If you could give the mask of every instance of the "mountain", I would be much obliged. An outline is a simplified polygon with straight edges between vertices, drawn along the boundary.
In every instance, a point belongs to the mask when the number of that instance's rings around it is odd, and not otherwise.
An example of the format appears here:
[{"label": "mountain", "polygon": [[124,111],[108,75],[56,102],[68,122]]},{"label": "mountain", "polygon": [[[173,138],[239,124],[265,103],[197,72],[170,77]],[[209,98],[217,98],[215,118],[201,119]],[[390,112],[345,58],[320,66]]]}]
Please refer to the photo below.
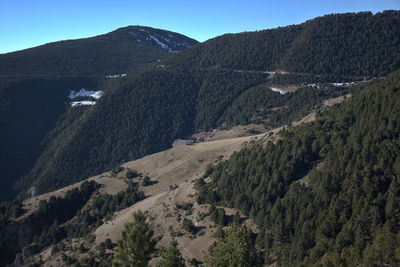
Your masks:
[{"label": "mountain", "polygon": [[[15,263],[43,263],[40,256],[53,259],[55,264],[73,264],[110,266],[116,239],[132,211],[139,209],[151,210],[148,216],[159,235],[179,238],[185,246],[187,260],[194,264],[216,237],[224,237],[224,227],[230,222],[249,224],[246,241],[254,253],[252,265],[326,265],[330,266],[381,265],[396,266],[400,260],[399,251],[400,149],[399,104],[400,72],[399,36],[400,10],[373,14],[368,12],[327,15],[296,25],[264,31],[225,35],[174,53],[181,41],[175,41],[168,35],[141,27],[121,30],[123,38],[134,38],[133,43],[154,47],[170,54],[159,62],[153,58],[147,65],[125,63],[132,69],[109,73],[113,68],[99,66],[97,71],[82,68],[80,74],[59,75],[63,67],[55,67],[49,76],[41,75],[47,68],[34,70],[24,64],[12,77],[2,80],[0,95],[1,127],[6,129],[0,139],[5,149],[1,159],[9,166],[1,167],[13,174],[1,182],[6,193],[11,182],[19,195],[14,201],[0,203],[0,236],[1,264],[12,262],[18,252]],[[168,149],[177,138],[190,139],[199,136],[218,141]],[[94,175],[90,181],[65,187]],[[82,66],[69,59],[66,66]],[[266,133],[250,137],[242,137],[259,131]],[[37,116],[34,102],[40,103]],[[26,71],[31,77],[17,76]],[[48,58],[40,64],[53,64]],[[115,39],[122,40],[116,30]],[[139,158],[136,162],[121,164]],[[59,188],[61,190],[40,195]],[[257,125],[235,126],[250,123]]]},{"label": "mountain", "polygon": [[[69,119],[61,121],[47,140],[46,147],[31,170],[18,184],[18,189],[38,193],[57,188],[109,169],[123,162],[168,148],[176,138],[188,137],[198,131],[252,122],[264,123],[267,128],[281,125],[302,117],[321,104],[323,99],[334,97],[351,92],[351,87],[343,86],[337,87],[337,82],[350,81],[354,82],[387,74],[399,66],[400,54],[397,48],[400,41],[399,33],[400,11],[386,11],[373,15],[369,13],[355,13],[329,15],[308,21],[303,24],[263,31],[221,36],[182,51],[140,73],[127,77],[123,84],[115,87],[94,106],[81,108],[82,114],[71,127]],[[290,86],[296,89],[294,93],[282,94],[270,91],[270,87],[286,88]],[[300,44],[304,49],[294,52]],[[317,55],[311,57],[310,52]]]},{"label": "mountain", "polygon": [[257,244],[261,250],[265,251],[265,263],[282,266],[317,265],[342,266],[349,265],[380,265],[397,266],[400,259],[398,251],[400,244],[400,206],[400,127],[398,120],[400,114],[396,104],[400,102],[400,72],[398,71],[383,81],[368,87],[345,102],[319,114],[314,122],[300,126],[283,128],[278,140],[254,144],[231,156],[229,160],[212,166],[204,177],[212,180],[208,183],[200,182],[198,201],[237,209],[255,220],[260,230],[257,239]]},{"label": "mountain", "polygon": [[[28,264],[110,266],[123,225],[132,219],[132,213],[140,208],[147,215],[150,228],[155,231],[158,249],[162,250],[173,237],[177,241],[186,261],[198,264],[205,260],[205,252],[225,229],[231,223],[247,225],[253,232],[247,232],[254,254],[251,266],[263,266],[273,264],[278,266],[299,265],[349,265],[358,264],[395,266],[399,260],[399,180],[400,128],[397,122],[400,81],[400,72],[396,72],[382,81],[365,86],[349,98],[341,97],[343,103],[314,112],[314,119],[305,120],[258,135],[244,136],[246,128],[255,130],[254,126],[236,127],[228,131],[220,130],[208,133],[205,141],[191,146],[178,146],[122,165],[80,183],[28,199],[23,202],[17,201],[0,204],[0,239],[1,263]],[[155,254],[150,266],[155,266],[160,257]],[[340,103],[336,97],[327,102]]]},{"label": "mountain", "polygon": [[113,74],[126,73],[128,69],[135,71],[139,70],[147,64],[155,62],[164,58],[172,52],[177,52],[194,45],[199,42],[177,33],[147,27],[137,26],[128,26],[130,27],[121,28],[109,33],[89,38],[56,42],[16,52],[4,54],[0,54],[0,75],[11,75],[15,76],[22,75],[98,75],[103,76]]},{"label": "mountain", "polygon": [[367,12],[325,15],[305,22],[301,24],[254,32],[246,32],[238,34],[228,34],[217,37],[184,52],[175,57],[170,59],[169,64],[174,67],[193,68],[222,68],[236,70],[252,70],[267,71],[280,70],[288,72],[350,77],[355,76],[384,76],[400,68],[399,54],[400,34],[400,12],[391,10],[374,14]]},{"label": "mountain", "polygon": [[106,91],[125,81],[124,76],[137,73],[144,70],[148,64],[156,63],[168,56],[197,43],[195,40],[173,32],[138,26],[130,26],[102,35],[90,38],[58,42],[7,54],[0,55],[0,128],[3,129],[0,134],[0,173],[0,200],[11,199],[16,195],[11,189],[13,183],[33,168],[35,162],[43,152],[50,133],[68,113],[69,123],[80,114],[80,110],[71,110],[71,103],[81,100],[93,101],[93,98],[80,96],[70,99],[71,91],[78,92],[83,88],[94,91]]}]

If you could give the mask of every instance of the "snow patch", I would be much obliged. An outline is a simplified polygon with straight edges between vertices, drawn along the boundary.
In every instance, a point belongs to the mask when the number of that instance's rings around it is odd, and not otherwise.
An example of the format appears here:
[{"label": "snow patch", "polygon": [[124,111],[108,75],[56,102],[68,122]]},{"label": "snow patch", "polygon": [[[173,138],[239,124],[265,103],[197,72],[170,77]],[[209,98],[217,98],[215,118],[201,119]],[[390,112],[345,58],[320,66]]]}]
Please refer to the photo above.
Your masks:
[{"label": "snow patch", "polygon": [[353,85],[356,83],[354,82],[349,82],[347,83],[329,83],[332,85],[337,87],[342,86],[348,86]]},{"label": "snow patch", "polygon": [[177,53],[176,47],[181,48],[186,48],[190,46],[186,40],[184,40],[181,42],[177,42],[177,37],[169,33],[161,34],[141,28],[136,28],[135,30],[127,32],[135,38],[137,43],[142,43],[155,42],[155,45],[172,53]]},{"label": "snow patch", "polygon": [[162,48],[169,51],[170,52],[174,52],[170,47],[159,40],[159,39],[152,35],[150,35],[149,38],[151,38],[153,40]]},{"label": "snow patch", "polygon": [[127,76],[127,74],[115,74],[111,75],[107,75],[106,78],[121,78]]},{"label": "snow patch", "polygon": [[77,97],[81,97],[79,96],[86,97],[92,97],[96,99],[99,99],[103,94],[103,92],[101,91],[88,91],[84,88],[83,88],[76,92],[74,91],[70,91],[70,93],[68,97],[71,99],[75,99]]},{"label": "snow patch", "polygon": [[84,101],[74,101],[69,104],[73,107],[81,106],[90,105],[94,105],[97,103],[94,101],[90,101],[86,100]]},{"label": "snow patch", "polygon": [[278,88],[272,87],[270,87],[271,90],[275,92],[278,92],[282,95],[286,94],[287,92],[284,91]]},{"label": "snow patch", "polygon": [[98,99],[103,96],[103,91],[98,91],[94,94],[90,95],[92,97],[96,99]]},{"label": "snow patch", "polygon": [[[94,99],[97,100],[103,96],[103,91],[93,91],[87,90],[84,88],[83,88],[78,91],[70,91],[70,95],[69,93],[68,97],[69,98],[72,100],[78,97],[84,97],[89,98],[89,97]],[[88,99],[89,100],[75,101],[70,102],[71,107],[83,106],[94,105],[96,104],[96,101],[95,101]]]}]

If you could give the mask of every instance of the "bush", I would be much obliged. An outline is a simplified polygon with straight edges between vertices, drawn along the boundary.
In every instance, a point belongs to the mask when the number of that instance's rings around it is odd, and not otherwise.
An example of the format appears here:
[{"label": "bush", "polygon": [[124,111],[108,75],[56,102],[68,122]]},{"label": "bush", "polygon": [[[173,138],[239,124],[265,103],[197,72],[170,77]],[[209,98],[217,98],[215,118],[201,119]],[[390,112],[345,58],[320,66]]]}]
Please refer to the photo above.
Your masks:
[{"label": "bush", "polygon": [[142,186],[149,186],[151,184],[150,179],[147,175],[143,180],[142,182]]},{"label": "bush", "polygon": [[191,220],[185,218],[183,221],[182,225],[183,229],[184,229],[190,233],[195,234],[196,230],[196,228]]},{"label": "bush", "polygon": [[133,170],[128,170],[126,174],[126,178],[131,179],[135,178],[141,175],[135,170],[131,171]]},{"label": "bush", "polygon": [[113,168],[111,172],[114,174],[118,174],[120,172],[124,170],[124,167],[120,166],[116,166],[118,167]]}]

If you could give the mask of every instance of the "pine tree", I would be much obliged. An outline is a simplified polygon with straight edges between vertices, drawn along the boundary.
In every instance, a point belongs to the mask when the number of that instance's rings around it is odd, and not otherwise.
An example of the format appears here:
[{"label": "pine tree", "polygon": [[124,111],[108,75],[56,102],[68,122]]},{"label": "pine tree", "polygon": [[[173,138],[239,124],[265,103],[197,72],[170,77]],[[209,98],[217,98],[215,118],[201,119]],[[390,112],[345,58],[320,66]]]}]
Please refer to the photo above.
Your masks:
[{"label": "pine tree", "polygon": [[119,266],[130,266],[145,267],[148,263],[151,258],[151,255],[155,250],[156,241],[152,239],[153,233],[149,226],[146,222],[146,216],[139,210],[133,214],[134,220],[126,224],[125,223],[125,228],[122,232],[122,237],[118,240],[118,244],[112,265],[116,267]]},{"label": "pine tree", "polygon": [[214,267],[239,267],[254,266],[254,248],[248,234],[248,230],[244,227],[233,224],[226,229],[226,233],[224,237],[218,239],[218,242],[214,246],[210,248],[209,253],[206,257],[206,262],[208,266]]},{"label": "pine tree", "polygon": [[162,259],[159,264],[158,267],[183,267],[185,266],[185,262],[178,248],[178,244],[176,240],[172,240],[167,250],[163,253],[162,258]]}]

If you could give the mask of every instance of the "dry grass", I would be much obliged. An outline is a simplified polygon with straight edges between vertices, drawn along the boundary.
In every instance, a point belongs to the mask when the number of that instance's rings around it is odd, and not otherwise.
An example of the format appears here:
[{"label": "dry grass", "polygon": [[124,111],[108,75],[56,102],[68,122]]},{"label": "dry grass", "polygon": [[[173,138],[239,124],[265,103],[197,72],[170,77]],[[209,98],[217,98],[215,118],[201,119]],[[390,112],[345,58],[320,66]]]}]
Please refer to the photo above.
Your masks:
[{"label": "dry grass", "polygon": [[324,101],[323,104],[326,107],[330,107],[336,104],[338,104],[344,101],[352,96],[351,94],[347,94],[347,95],[329,99]]},{"label": "dry grass", "polygon": [[[202,176],[207,165],[229,157],[233,152],[241,149],[245,144],[255,140],[273,140],[278,138],[277,133],[283,128],[280,127],[267,132],[260,126],[249,125],[235,127],[227,131],[218,131],[210,133],[202,133],[206,141],[187,146],[179,146],[126,163],[121,166],[131,169],[151,178],[152,185],[140,188],[145,192],[147,198],[115,214],[112,219],[106,222],[96,229],[95,234],[96,239],[90,250],[94,250],[95,246],[109,238],[115,243],[126,223],[131,221],[133,212],[140,209],[148,215],[148,221],[155,231],[155,236],[162,236],[157,247],[167,247],[173,235],[178,242],[181,251],[185,259],[189,261],[194,258],[203,262],[207,249],[215,240],[212,236],[216,229],[208,216],[201,220],[201,214],[207,213],[209,205],[197,205],[195,198],[194,180]],[[114,194],[125,189],[126,185],[123,179],[111,178],[110,172],[87,179],[94,180],[104,186],[100,189],[102,193]],[[31,212],[37,207],[40,200],[49,198],[53,195],[62,196],[67,191],[81,184],[78,183],[56,191],[29,199],[24,201],[24,207]],[[192,220],[202,234],[191,235],[181,228],[181,223],[184,217]],[[294,125],[315,121],[315,112],[292,124]],[[193,203],[193,208],[190,212],[177,208],[177,204],[182,204],[188,202]],[[248,129],[256,129],[265,133],[252,136],[242,136],[248,134]],[[252,220],[245,220],[246,225],[255,231],[257,230]],[[48,258],[48,250],[44,258],[54,263],[59,254]],[[338,103],[344,100],[344,97],[330,100],[329,105]],[[235,210],[225,208],[227,216],[235,214]],[[155,266],[160,258],[151,260],[150,266]],[[176,189],[170,190],[170,185],[177,185]],[[125,171],[118,175],[124,175]]]},{"label": "dry grass", "polygon": [[[28,211],[15,220],[19,221],[27,217],[31,214],[38,209],[41,200],[49,200],[51,196],[59,197],[63,197],[67,191],[76,188],[80,187],[80,186],[84,181],[82,181],[66,187],[65,187],[55,191],[29,198],[23,201],[23,209]],[[90,178],[85,181],[94,181],[98,183],[102,186],[100,189],[100,193],[106,193],[112,195],[124,190],[127,188],[127,184],[125,183],[123,179],[112,178],[108,177],[107,173],[103,175],[98,175]]]},{"label": "dry grass", "polygon": [[[150,177],[152,181],[157,181],[153,185],[142,188],[148,197],[132,206],[117,213],[113,219],[102,225],[95,231],[96,239],[96,245],[108,238],[115,242],[120,234],[126,222],[132,220],[132,213],[139,209],[148,213],[149,221],[154,228],[156,235],[163,236],[157,246],[166,247],[171,239],[169,229],[174,229],[174,232],[181,232],[185,235],[175,237],[179,244],[183,255],[187,259],[195,258],[198,260],[204,260],[204,253],[215,239],[211,237],[214,229],[210,229],[211,222],[207,218],[200,222],[199,214],[205,208],[194,204],[194,209],[190,215],[186,215],[186,211],[176,210],[176,205],[188,202],[195,203],[195,197],[194,180],[202,176],[207,165],[222,157],[227,159],[234,151],[238,151],[244,143],[256,138],[262,138],[264,134],[261,135],[220,140],[208,142],[204,142],[189,146],[181,146],[148,156],[138,160],[126,163],[122,166],[136,170]],[[186,216],[189,218],[201,229],[203,229],[204,234],[200,236],[192,237],[181,228],[181,221]],[[170,190],[169,185],[179,185],[176,189]]]}]

